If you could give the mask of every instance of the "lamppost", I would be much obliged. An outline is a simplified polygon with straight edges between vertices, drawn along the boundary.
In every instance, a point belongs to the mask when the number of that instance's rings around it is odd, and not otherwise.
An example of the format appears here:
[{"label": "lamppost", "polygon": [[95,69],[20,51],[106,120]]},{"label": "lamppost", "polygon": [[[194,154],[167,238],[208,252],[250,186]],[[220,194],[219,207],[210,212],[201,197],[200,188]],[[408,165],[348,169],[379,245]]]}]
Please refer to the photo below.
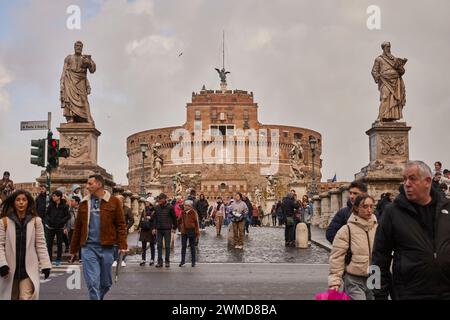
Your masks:
[{"label": "lamppost", "polygon": [[309,139],[309,143],[312,155],[312,177],[311,192],[313,196],[316,195],[317,190],[316,185],[315,166],[315,160],[317,144],[317,140],[314,136],[310,136]]},{"label": "lamppost", "polygon": [[148,144],[144,142],[141,142],[140,144],[140,148],[142,155],[142,165],[141,180],[141,184],[140,189],[141,197],[145,197],[146,196],[145,189],[145,176],[144,165],[144,161],[147,156],[146,157],[146,153],[148,149]]}]

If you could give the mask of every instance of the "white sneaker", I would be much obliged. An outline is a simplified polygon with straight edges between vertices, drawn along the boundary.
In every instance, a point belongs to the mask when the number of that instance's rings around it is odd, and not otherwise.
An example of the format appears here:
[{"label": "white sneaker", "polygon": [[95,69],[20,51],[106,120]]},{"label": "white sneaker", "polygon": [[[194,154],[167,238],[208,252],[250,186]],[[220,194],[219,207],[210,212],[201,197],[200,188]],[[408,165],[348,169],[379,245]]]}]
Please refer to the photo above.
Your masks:
[{"label": "white sneaker", "polygon": [[121,267],[126,267],[126,265],[125,261],[122,261],[121,263]]},{"label": "white sneaker", "polygon": [[114,261],[112,265],[112,267],[117,267],[117,261]]}]

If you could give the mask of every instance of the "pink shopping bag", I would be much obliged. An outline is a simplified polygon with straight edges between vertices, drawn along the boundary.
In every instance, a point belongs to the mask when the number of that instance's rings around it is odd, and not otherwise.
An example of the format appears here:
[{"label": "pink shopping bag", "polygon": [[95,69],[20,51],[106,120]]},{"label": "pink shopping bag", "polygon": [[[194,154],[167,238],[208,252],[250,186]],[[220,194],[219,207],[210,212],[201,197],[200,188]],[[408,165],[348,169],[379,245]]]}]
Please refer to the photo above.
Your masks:
[{"label": "pink shopping bag", "polygon": [[326,292],[317,293],[315,297],[315,300],[350,300],[350,298],[344,293],[346,292],[341,292],[334,290],[329,290]]}]

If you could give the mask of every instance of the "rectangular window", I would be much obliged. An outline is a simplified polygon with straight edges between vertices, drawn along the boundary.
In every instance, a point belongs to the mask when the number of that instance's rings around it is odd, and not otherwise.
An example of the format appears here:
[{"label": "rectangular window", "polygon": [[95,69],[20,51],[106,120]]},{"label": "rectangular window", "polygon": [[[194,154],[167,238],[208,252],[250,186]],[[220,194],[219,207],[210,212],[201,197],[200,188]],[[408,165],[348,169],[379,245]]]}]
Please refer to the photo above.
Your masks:
[{"label": "rectangular window", "polygon": [[225,114],[226,113],[222,112],[220,114],[220,119],[221,121],[225,120]]},{"label": "rectangular window", "polygon": [[284,138],[288,138],[289,136],[289,132],[288,131],[284,131],[283,134],[284,134]]},{"label": "rectangular window", "polygon": [[195,122],[194,120],[194,130],[197,131],[201,131],[202,129],[202,121],[200,121],[196,120]]},{"label": "rectangular window", "polygon": [[248,120],[249,119],[249,115],[248,110],[244,110],[243,114],[243,118],[244,120]]},{"label": "rectangular window", "polygon": [[211,119],[216,120],[217,118],[217,110],[211,110]]},{"label": "rectangular window", "polygon": [[195,120],[201,120],[201,111],[200,110],[196,110],[195,113]]}]

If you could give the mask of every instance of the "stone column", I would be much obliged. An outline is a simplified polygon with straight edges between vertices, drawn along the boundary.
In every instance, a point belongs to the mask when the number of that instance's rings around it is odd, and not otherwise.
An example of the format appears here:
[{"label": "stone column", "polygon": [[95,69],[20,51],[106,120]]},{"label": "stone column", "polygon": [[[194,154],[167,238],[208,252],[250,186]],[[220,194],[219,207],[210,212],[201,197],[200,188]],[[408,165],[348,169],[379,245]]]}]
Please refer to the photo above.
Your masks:
[{"label": "stone column", "polygon": [[330,198],[328,192],[325,192],[320,194],[321,202],[321,218],[320,220],[319,227],[323,229],[327,228],[328,224],[328,220],[330,213]]},{"label": "stone column", "polygon": [[140,198],[138,194],[133,194],[131,197],[131,208],[132,212],[135,222],[135,227],[137,222],[139,218],[139,198]]},{"label": "stone column", "polygon": [[330,215],[328,219],[327,227],[332,220],[337,211],[340,209],[339,203],[339,199],[340,193],[339,189],[336,188],[329,191],[329,192],[331,200],[330,205]]},{"label": "stone column", "polygon": [[341,208],[343,208],[347,206],[347,202],[349,198],[349,191],[348,186],[344,186],[340,188],[341,192]]},{"label": "stone column", "polygon": [[313,226],[317,226],[320,224],[321,210],[321,200],[320,196],[316,195],[312,197],[313,201],[313,213],[312,224]]}]

